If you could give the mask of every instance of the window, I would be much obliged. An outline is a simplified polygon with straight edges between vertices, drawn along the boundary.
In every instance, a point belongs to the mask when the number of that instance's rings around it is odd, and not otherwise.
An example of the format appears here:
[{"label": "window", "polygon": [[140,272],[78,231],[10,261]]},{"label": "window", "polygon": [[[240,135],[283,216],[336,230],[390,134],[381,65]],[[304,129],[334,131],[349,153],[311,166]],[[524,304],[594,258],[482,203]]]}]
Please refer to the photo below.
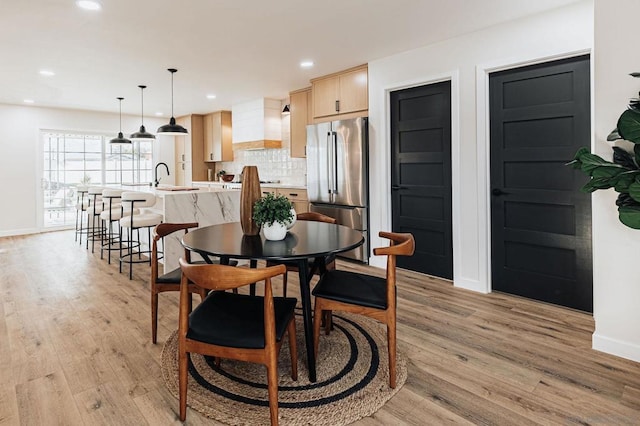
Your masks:
[{"label": "window", "polygon": [[44,227],[74,225],[76,216],[76,187],[81,184],[92,185],[117,185],[129,183],[152,182],[152,165],[153,141],[136,141],[129,145],[109,144],[111,137],[104,135],[87,135],[51,132],[43,133],[44,157],[42,186],[44,199]]}]

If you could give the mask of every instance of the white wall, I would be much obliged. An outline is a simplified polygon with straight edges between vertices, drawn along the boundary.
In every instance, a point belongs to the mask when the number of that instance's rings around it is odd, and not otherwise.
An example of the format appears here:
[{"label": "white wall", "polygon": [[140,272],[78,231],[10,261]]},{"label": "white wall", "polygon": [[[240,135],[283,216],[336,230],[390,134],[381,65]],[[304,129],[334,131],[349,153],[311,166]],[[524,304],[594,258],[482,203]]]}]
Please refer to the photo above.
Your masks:
[{"label": "white wall", "polygon": [[[58,130],[76,132],[101,133],[116,136],[119,124],[117,114],[91,112],[71,110],[9,105],[0,104],[0,183],[0,197],[6,204],[0,211],[0,236],[14,235],[34,232],[38,232],[38,214],[37,207],[41,193],[39,187],[39,181],[42,174],[42,141],[40,137],[40,130]],[[160,148],[156,154],[173,168],[173,137],[163,136],[157,140]],[[122,115],[123,134],[127,135],[139,129],[140,117]],[[153,132],[168,119],[145,118],[145,127]],[[165,150],[161,149],[162,145],[166,145]]]},{"label": "white wall", "polygon": [[[612,190],[595,192],[592,199],[594,262],[594,313],[596,328],[593,338],[593,348],[640,361],[640,276],[636,266],[640,253],[640,232],[626,227],[619,222],[615,205],[616,193]],[[611,160],[611,147],[605,141],[608,134],[615,126],[619,115],[623,112],[631,97],[637,96],[640,85],[640,80],[628,76],[629,72],[640,71],[640,57],[637,52],[637,22],[640,15],[640,3],[636,0],[618,0],[614,2],[603,0],[595,0],[595,27],[594,64],[595,86],[594,100],[595,110],[595,136],[592,151]]]},{"label": "white wall", "polygon": [[[369,63],[369,83],[371,187],[388,189],[371,192],[372,247],[385,244],[377,235],[379,231],[391,229],[390,176],[389,103],[389,91],[444,80],[452,80],[452,134],[454,285],[483,292],[490,291],[488,215],[488,180],[486,126],[487,128],[486,97],[487,71],[534,62],[578,52],[588,53],[592,47],[593,31],[593,5],[591,1],[585,1],[561,9],[519,20]],[[382,260],[374,257],[371,263],[382,266]]]}]

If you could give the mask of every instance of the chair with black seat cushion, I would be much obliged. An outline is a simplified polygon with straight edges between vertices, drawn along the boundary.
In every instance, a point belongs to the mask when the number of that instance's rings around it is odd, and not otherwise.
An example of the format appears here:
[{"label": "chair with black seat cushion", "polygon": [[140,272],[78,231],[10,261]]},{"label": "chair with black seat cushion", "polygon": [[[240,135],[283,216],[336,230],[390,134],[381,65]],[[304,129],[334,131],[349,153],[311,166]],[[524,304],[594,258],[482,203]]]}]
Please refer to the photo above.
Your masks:
[{"label": "chair with black seat cushion", "polygon": [[[158,294],[162,292],[175,291],[180,291],[181,273],[180,267],[164,273],[160,275],[160,265],[159,261],[164,255],[158,248],[159,243],[165,237],[175,232],[182,231],[186,234],[189,230],[200,226],[196,221],[191,223],[163,223],[156,226],[153,231],[151,259],[151,303],[152,325],[152,341],[155,345],[157,338]],[[189,284],[189,291],[200,295],[201,301],[208,295],[206,290],[196,286],[193,284]],[[188,263],[191,263],[191,252],[185,249],[184,256]],[[230,261],[229,265],[233,266],[237,265],[237,261]],[[197,261],[196,264],[203,264],[203,261]]]},{"label": "chair with black seat cushion", "polygon": [[[152,325],[152,341],[155,345],[157,341],[157,323],[158,301],[158,294],[162,292],[180,290],[181,270],[179,267],[162,275],[159,275],[161,253],[158,249],[158,243],[162,238],[175,232],[182,231],[186,234],[188,230],[200,226],[196,221],[192,223],[164,223],[157,225],[154,229],[153,234],[151,258],[151,303]],[[203,301],[206,296],[207,291],[190,283],[188,289],[190,293],[198,293]],[[184,258],[191,264],[190,252],[185,249]]]},{"label": "chair with black seat cushion", "polygon": [[[296,214],[296,220],[307,221],[312,221],[336,224],[337,220],[329,216],[315,212],[305,212]],[[267,266],[271,266],[279,264],[282,264],[286,265],[287,271],[284,276],[283,281],[283,296],[286,297],[288,280],[287,272],[299,272],[297,262],[292,262],[266,261]],[[325,270],[335,270],[335,258],[331,258],[325,265]],[[312,269],[313,274],[319,274],[320,270]],[[309,262],[310,265],[313,265],[313,262]]]},{"label": "chair with black seat cushion", "polygon": [[[284,265],[262,268],[238,268],[226,265],[208,264],[189,264],[185,259],[180,259],[182,274],[180,293],[179,336],[179,384],[180,418],[183,422],[186,417],[188,366],[188,354],[193,352],[225,359],[233,359],[264,364],[267,370],[267,382],[271,424],[278,425],[278,382],[277,361],[284,334],[288,333],[291,362],[291,378],[297,381],[297,357],[294,310],[297,302],[295,298],[273,297],[271,279],[286,272]],[[227,290],[241,287],[264,280],[265,297],[225,292]],[[190,281],[202,288],[213,291],[195,309],[191,310]]]},{"label": "chair with black seat cushion", "polygon": [[379,237],[390,239],[390,246],[386,247],[374,248],[374,255],[387,255],[386,279],[365,274],[339,270],[329,271],[322,276],[312,293],[315,297],[314,318],[314,349],[317,358],[322,312],[326,313],[325,318],[325,324],[327,335],[331,327],[331,310],[344,311],[364,315],[385,323],[387,327],[387,336],[390,378],[389,379],[390,387],[395,389],[396,383],[396,256],[412,256],[415,249],[415,242],[413,236],[409,233],[398,233],[380,232]]}]

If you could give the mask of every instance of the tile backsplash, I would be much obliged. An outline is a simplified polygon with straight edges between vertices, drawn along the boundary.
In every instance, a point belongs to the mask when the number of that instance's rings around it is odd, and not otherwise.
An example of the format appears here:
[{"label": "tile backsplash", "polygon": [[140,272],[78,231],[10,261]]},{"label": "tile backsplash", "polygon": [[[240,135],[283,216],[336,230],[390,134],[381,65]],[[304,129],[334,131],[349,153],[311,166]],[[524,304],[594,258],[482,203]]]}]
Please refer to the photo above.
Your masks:
[{"label": "tile backsplash", "polygon": [[242,170],[245,165],[256,165],[258,168],[258,173],[261,180],[278,180],[283,184],[306,186],[306,159],[302,158],[290,158],[290,149],[288,148],[247,151],[240,150],[234,152],[234,161],[217,163],[217,170],[223,169],[227,172],[239,176]]}]

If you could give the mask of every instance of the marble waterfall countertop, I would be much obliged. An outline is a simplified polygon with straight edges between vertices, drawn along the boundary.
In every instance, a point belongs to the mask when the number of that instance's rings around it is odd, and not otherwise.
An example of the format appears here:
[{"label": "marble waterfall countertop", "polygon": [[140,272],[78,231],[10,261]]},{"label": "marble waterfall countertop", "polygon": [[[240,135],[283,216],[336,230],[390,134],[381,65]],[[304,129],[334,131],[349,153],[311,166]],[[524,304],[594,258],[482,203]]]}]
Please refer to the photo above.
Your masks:
[{"label": "marble waterfall countertop", "polygon": [[[234,190],[201,191],[175,192],[164,195],[164,221],[170,223],[177,223],[198,222],[200,227],[240,221],[240,191]],[[184,256],[184,250],[180,242],[184,233],[178,232],[164,238],[164,256],[165,270],[169,271],[178,267],[178,259]]]}]

